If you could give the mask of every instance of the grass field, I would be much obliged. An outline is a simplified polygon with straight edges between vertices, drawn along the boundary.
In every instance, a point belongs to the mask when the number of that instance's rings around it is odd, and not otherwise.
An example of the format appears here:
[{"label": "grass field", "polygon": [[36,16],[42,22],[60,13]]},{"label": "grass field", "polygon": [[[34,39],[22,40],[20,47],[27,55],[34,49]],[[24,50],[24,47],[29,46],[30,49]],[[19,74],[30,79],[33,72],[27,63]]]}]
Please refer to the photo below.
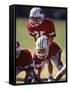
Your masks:
[{"label": "grass field", "polygon": [[[20,43],[21,47],[26,48],[27,48],[32,51],[33,54],[35,51],[35,42],[33,38],[29,35],[26,25],[27,23],[27,18],[26,20],[24,19],[16,19],[16,38]],[[54,41],[57,42],[60,47],[61,47],[62,51],[62,61],[64,65],[66,62],[66,25],[65,21],[61,20],[63,21],[58,20],[60,21],[56,20],[53,20],[53,21],[55,25],[56,33],[56,37]],[[47,64],[46,64],[43,71],[42,70],[41,77],[43,78],[48,77],[48,73]],[[20,77],[20,78],[24,78],[25,74],[25,72],[21,72],[17,77],[17,78]],[[53,75],[55,76],[58,71],[57,70],[57,69],[53,63],[54,67]],[[21,82],[16,82],[19,83],[23,83]]]}]

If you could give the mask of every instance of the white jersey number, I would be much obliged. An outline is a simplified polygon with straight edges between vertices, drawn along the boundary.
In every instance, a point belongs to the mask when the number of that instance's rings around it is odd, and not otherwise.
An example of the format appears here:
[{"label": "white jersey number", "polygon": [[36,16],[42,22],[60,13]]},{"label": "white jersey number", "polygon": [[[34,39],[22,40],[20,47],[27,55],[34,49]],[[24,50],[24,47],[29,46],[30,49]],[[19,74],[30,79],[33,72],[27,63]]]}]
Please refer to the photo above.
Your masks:
[{"label": "white jersey number", "polygon": [[34,31],[34,36],[35,34],[36,39],[45,34],[45,32],[43,31],[39,31],[41,32]]}]

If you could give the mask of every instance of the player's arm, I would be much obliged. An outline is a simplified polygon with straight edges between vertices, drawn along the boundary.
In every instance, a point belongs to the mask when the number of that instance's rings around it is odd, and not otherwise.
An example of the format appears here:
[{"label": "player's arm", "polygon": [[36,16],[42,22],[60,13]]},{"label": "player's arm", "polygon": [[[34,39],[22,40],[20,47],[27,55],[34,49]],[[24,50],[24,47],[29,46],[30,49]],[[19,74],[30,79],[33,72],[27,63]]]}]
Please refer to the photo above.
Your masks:
[{"label": "player's arm", "polygon": [[55,27],[54,23],[51,21],[49,22],[50,28],[49,37],[55,37],[56,36]]},{"label": "player's arm", "polygon": [[31,34],[32,38],[33,36],[36,42],[36,37],[35,39],[36,34],[37,33],[31,32],[35,30],[32,30],[32,29],[29,23],[27,25],[27,29],[29,33],[30,36]]}]

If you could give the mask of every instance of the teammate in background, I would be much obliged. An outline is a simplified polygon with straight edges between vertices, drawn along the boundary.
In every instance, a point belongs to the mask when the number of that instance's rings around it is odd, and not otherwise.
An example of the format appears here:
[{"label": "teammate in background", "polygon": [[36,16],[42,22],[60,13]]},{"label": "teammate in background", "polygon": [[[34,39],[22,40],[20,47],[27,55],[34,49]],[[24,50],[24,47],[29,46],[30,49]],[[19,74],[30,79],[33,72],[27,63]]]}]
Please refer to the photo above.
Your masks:
[{"label": "teammate in background", "polygon": [[32,57],[31,53],[28,49],[24,49],[22,48],[21,50],[19,42],[17,40],[16,45],[16,75],[20,72],[24,70],[26,73],[25,79],[25,83],[27,83],[29,79],[31,79],[33,76],[34,71]]},{"label": "teammate in background", "polygon": [[[49,52],[50,50],[52,52],[52,54],[49,55],[48,59],[50,59],[53,55],[53,52],[54,54],[55,52],[54,57],[53,59],[56,61],[57,61],[59,60],[60,62],[61,63],[60,66],[58,62],[59,71],[61,69],[63,65],[62,64],[61,59],[60,61],[59,58],[61,55],[61,51],[62,51],[57,44],[53,41],[55,36],[56,36],[55,29],[53,22],[50,20],[45,18],[45,15],[43,9],[38,7],[34,7],[36,8],[32,8],[30,12],[29,19],[29,21],[27,25],[28,30],[30,35],[34,37],[35,41],[41,36],[44,35],[46,35],[48,38]],[[49,67],[50,69],[49,74],[49,78],[53,79],[52,73],[53,67],[51,61],[49,60]],[[57,47],[57,51],[56,49]],[[56,60],[55,59],[56,57]]]}]

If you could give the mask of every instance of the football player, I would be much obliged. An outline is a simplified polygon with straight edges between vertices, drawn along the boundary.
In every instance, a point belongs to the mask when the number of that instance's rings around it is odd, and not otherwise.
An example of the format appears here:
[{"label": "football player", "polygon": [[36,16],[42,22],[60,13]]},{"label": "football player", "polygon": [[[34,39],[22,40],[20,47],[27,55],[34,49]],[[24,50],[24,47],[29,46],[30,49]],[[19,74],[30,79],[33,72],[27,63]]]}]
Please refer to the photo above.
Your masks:
[{"label": "football player", "polygon": [[[50,78],[52,80],[54,80],[52,73],[53,68],[50,62],[53,61],[55,64],[58,70],[60,70],[62,68],[61,55],[61,50],[59,46],[55,43],[51,43],[54,44],[50,47],[49,48],[48,42],[48,38],[47,37],[43,35],[44,36],[39,37],[36,42],[36,51],[34,55],[33,54],[33,59],[35,62],[35,67],[38,71],[37,76],[40,77],[41,72],[43,69],[46,61],[46,63],[48,63],[49,79]],[[59,54],[58,55],[58,53],[59,53]]]},{"label": "football player", "polygon": [[[39,8],[35,7],[37,8],[32,8],[30,12],[29,19],[29,21],[27,25],[28,30],[31,36],[33,36],[36,42],[37,38],[38,38],[43,35],[46,35],[47,36],[49,41],[51,42],[52,42],[54,37],[56,36],[55,29],[54,25],[52,21],[46,18],[45,19],[45,14],[43,9]],[[51,40],[49,40],[49,39],[50,39]]]},{"label": "football player", "polygon": [[[34,37],[35,41],[40,37],[40,36],[45,35],[48,37],[48,41],[49,49],[51,52],[52,53],[51,56],[53,56],[53,52],[52,54],[53,50],[54,49],[55,54],[56,56],[54,57],[58,56],[58,59],[61,55],[61,50],[57,44],[58,43],[56,43],[53,41],[55,36],[56,36],[55,29],[55,27],[52,21],[46,18],[45,19],[45,15],[43,9],[39,7],[35,7],[31,9],[29,17],[29,21],[27,25],[28,30],[30,35]],[[52,65],[51,61],[49,61],[51,71],[50,69],[50,76],[48,77],[52,78],[52,74],[51,76],[53,66]],[[61,69],[63,65],[62,66],[62,61],[60,67],[61,65]],[[59,50],[56,50],[57,47]],[[51,47],[53,48],[52,50]]]},{"label": "football player", "polygon": [[[35,70],[36,77],[37,76],[40,80],[40,75],[42,70],[43,70],[45,63],[47,60],[46,59],[48,55],[49,52],[48,41],[46,36],[42,36],[38,38],[36,42],[36,49],[34,54],[33,55],[33,60],[35,64],[35,68],[34,66]],[[36,71],[37,69],[37,73]]]},{"label": "football player", "polygon": [[27,83],[29,79],[31,80],[33,76],[34,72],[34,70],[33,66],[34,68],[33,64],[31,52],[27,49],[23,49],[23,47],[21,50],[19,42],[17,40],[16,45],[16,75],[20,72],[24,70],[25,72],[26,70],[25,83]]}]

